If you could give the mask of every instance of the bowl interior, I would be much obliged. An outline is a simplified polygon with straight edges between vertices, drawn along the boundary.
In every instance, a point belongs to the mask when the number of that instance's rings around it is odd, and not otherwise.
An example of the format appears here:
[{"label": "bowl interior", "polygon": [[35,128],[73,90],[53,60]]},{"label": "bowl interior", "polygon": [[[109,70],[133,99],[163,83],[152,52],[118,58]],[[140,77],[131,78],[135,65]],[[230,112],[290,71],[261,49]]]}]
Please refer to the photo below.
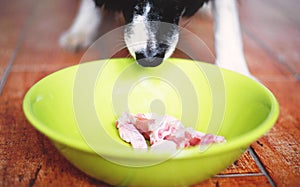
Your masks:
[{"label": "bowl interior", "polygon": [[[215,145],[202,154],[211,154],[238,148],[245,148],[271,128],[278,116],[278,105],[272,93],[260,84],[246,77],[233,72],[224,70],[212,65],[183,59],[170,59],[161,66],[154,68],[141,68],[131,59],[112,59],[85,63],[61,70],[44,78],[32,87],[25,96],[23,105],[25,114],[33,126],[50,138],[55,141],[74,148],[87,151],[95,150],[107,154],[125,156],[132,156],[130,146],[122,141],[119,137],[115,124],[116,119],[125,111],[135,113],[153,112],[172,115],[181,120],[187,126],[191,126],[201,131],[225,136],[227,143],[223,145]],[[199,151],[192,148],[187,150],[189,156],[199,155]],[[119,154],[123,151],[120,147],[124,148],[124,154]]]}]

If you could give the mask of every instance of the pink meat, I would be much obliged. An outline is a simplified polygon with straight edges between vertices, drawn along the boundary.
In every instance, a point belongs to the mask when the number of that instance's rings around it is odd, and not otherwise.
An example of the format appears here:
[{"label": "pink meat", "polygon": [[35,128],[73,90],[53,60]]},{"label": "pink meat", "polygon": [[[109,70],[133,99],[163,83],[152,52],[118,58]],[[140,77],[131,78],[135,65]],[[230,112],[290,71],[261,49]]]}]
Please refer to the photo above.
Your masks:
[{"label": "pink meat", "polygon": [[147,148],[147,144],[145,139],[149,140],[152,147],[159,145],[168,141],[175,143],[177,148],[183,148],[192,146],[208,144],[225,142],[226,141],[224,137],[210,134],[207,134],[197,131],[190,127],[184,127],[182,123],[177,119],[171,116],[161,116],[154,114],[149,113],[145,114],[139,114],[133,115],[128,113],[124,113],[117,121],[117,127],[119,131],[120,136],[123,140],[132,144],[133,148]]},{"label": "pink meat", "polygon": [[167,137],[173,134],[179,129],[183,128],[183,124],[178,120],[175,118],[171,116],[166,116],[162,118],[161,118],[158,120],[156,120],[158,124],[155,129],[153,129],[149,135],[150,139],[150,144],[152,145],[166,139],[166,137]]},{"label": "pink meat", "polygon": [[125,141],[131,144],[133,148],[147,149],[148,147],[146,141],[144,137],[137,129],[134,124],[135,122],[134,118],[128,114],[124,114],[116,123],[117,129],[118,127],[120,137]]}]

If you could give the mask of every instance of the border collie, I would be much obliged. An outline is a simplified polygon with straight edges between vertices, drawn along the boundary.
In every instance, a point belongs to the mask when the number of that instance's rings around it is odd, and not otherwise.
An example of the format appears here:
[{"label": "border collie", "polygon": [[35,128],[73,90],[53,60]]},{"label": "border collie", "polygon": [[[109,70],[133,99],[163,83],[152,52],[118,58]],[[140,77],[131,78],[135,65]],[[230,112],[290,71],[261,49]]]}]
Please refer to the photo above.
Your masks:
[{"label": "border collie", "polygon": [[136,59],[138,64],[145,67],[151,67],[158,66],[165,59],[171,56],[175,48],[178,41],[179,35],[178,22],[183,17],[191,17],[206,3],[211,3],[214,20],[214,31],[216,58],[216,64],[221,67],[235,71],[246,75],[252,77],[248,69],[244,56],[239,23],[237,5],[237,0],[201,0],[82,0],[78,13],[71,27],[60,37],[60,45],[67,49],[76,50],[80,48],[89,46],[96,38],[98,29],[101,22],[103,9],[122,12],[126,22],[124,33],[124,37],[126,45],[131,55]]}]

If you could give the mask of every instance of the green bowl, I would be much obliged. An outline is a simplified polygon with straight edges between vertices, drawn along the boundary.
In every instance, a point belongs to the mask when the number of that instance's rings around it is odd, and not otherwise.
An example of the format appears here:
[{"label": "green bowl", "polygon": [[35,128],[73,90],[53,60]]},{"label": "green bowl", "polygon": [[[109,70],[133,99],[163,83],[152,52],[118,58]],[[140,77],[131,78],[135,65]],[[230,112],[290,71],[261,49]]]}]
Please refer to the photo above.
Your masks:
[{"label": "green bowl", "polygon": [[[24,113],[31,124],[50,139],[58,150],[64,156],[74,165],[88,175],[112,185],[141,186],[187,186],[202,181],[211,177],[225,169],[237,159],[251,144],[265,133],[274,125],[279,113],[279,106],[273,94],[261,84],[243,75],[222,69],[212,65],[185,59],[169,59],[161,65],[155,68],[143,68],[137,65],[133,59],[121,58],[88,62],[61,70],[50,75],[38,82],[29,90],[24,99],[23,105]],[[226,143],[187,148],[172,153],[165,150],[154,151],[144,150],[133,150],[129,145],[120,139],[114,123],[124,110],[134,113],[141,112],[153,112],[172,115],[182,120],[183,124],[204,132],[221,135],[228,139]]]}]

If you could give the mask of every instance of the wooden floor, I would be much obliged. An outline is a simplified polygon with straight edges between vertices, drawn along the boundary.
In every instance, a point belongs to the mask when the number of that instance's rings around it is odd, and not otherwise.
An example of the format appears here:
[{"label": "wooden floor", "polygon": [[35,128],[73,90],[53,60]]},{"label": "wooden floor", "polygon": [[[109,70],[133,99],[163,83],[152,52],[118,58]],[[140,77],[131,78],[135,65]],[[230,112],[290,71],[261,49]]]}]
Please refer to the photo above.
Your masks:
[{"label": "wooden floor", "polygon": [[[59,69],[78,63],[83,53],[72,53],[62,50],[58,45],[57,41],[60,34],[69,26],[78,6],[75,0],[24,0],[20,1],[0,0],[0,128],[0,186],[109,186],[87,176],[68,163],[56,150],[48,140],[31,126],[25,118],[22,109],[22,100],[27,90],[35,83],[43,77]],[[212,178],[194,186],[300,186],[300,19],[299,2],[295,0],[240,0],[239,6],[245,53],[251,72],[274,93],[280,103],[281,113],[277,123],[267,134],[254,143],[244,155],[229,168]],[[197,14],[186,27],[203,39],[212,50],[213,48],[212,24],[210,20],[203,20],[203,16]]]}]

